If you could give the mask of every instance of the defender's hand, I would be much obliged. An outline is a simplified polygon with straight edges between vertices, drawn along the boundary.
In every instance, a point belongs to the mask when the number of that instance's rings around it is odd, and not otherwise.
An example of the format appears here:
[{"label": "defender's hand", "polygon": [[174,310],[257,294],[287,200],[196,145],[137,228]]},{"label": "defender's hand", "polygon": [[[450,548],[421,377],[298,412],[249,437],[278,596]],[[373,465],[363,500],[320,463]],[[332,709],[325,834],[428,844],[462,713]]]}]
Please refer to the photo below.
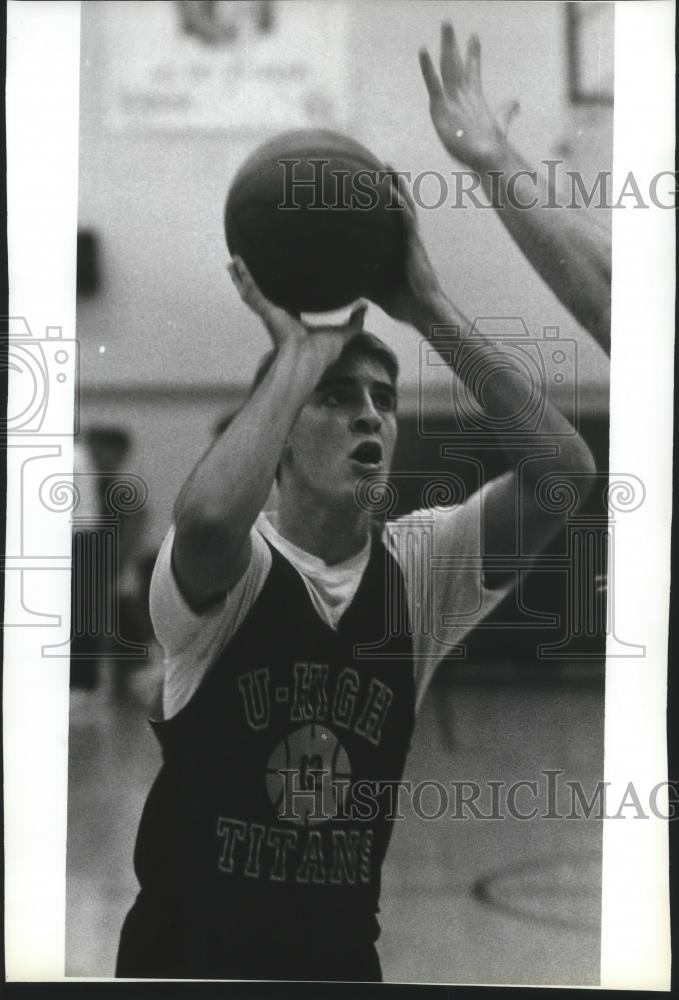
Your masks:
[{"label": "defender's hand", "polygon": [[311,330],[302,323],[300,319],[268,300],[256,284],[242,258],[235,256],[227,268],[242,300],[262,321],[277,351],[290,347],[298,350],[301,355],[310,355],[317,359],[320,365],[327,366],[337,359],[346,344],[362,330],[367,304],[362,302],[353,310],[345,325],[315,328]]},{"label": "defender's hand", "polygon": [[429,95],[431,119],[442,143],[450,154],[476,170],[491,167],[505,142],[508,125],[519,109],[518,101],[513,101],[504,109],[500,124],[488,107],[483,93],[481,81],[481,51],[479,37],[473,33],[469,38],[465,63],[459,50],[452,25],[445,21],[441,27],[440,78],[427,50],[423,48],[419,54],[420,66]]}]

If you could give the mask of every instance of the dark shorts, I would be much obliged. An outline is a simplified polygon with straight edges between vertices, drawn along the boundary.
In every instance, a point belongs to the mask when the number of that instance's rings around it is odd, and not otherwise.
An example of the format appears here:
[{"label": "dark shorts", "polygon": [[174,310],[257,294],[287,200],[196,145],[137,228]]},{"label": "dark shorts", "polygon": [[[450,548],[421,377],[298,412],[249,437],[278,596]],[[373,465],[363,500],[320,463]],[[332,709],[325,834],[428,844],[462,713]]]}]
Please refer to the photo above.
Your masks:
[{"label": "dark shorts", "polygon": [[125,919],[121,933],[115,975],[120,978],[276,980],[382,982],[382,974],[375,943],[357,943],[350,938],[352,927],[320,927],[316,924],[312,940],[307,928],[301,927],[296,931],[293,920],[288,919],[274,934],[254,930],[247,937],[232,930],[227,932],[214,921],[187,919],[174,907],[151,900],[141,892]]}]

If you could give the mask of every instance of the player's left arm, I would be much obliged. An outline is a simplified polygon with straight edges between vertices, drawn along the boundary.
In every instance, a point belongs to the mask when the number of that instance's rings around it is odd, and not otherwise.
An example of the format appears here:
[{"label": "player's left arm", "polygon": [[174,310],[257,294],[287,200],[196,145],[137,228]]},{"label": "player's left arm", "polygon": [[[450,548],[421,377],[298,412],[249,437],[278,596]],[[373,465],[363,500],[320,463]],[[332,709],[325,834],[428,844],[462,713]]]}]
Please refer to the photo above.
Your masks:
[{"label": "player's left arm", "polygon": [[[409,323],[438,351],[440,340],[432,331],[447,326],[456,330],[461,343],[473,345],[474,365],[459,364],[465,352],[440,351],[442,359],[457,374],[490,424],[501,425],[503,421],[511,425],[511,418],[522,409],[534,389],[518,366],[475,326],[470,341],[471,324],[444,294],[419,235],[414,208],[404,188],[400,186],[407,235],[404,272],[398,285],[377,303],[395,319]],[[593,457],[587,444],[561,412],[545,397],[540,423],[532,432],[513,438],[505,453],[514,474],[498,478],[487,491],[482,513],[482,525],[485,553],[500,553],[509,533],[515,534],[520,522],[522,554],[528,555],[542,550],[559,528],[559,518],[541,503],[538,485],[546,475],[585,476],[577,492],[581,500],[586,496],[587,479],[596,471]]]},{"label": "player's left arm", "polygon": [[[540,552],[559,528],[559,518],[540,499],[539,482],[550,474],[565,478],[574,475],[580,480],[577,494],[581,500],[586,496],[589,477],[596,471],[593,457],[587,444],[558,409],[545,398],[541,421],[532,432],[512,441],[505,454],[515,475],[500,477],[488,491],[482,512],[482,525],[485,551],[491,555],[503,551],[503,542],[520,532],[522,554],[529,555]],[[496,425],[521,411],[533,388],[519,368],[503,363],[504,354],[475,330],[473,336],[474,363],[459,371],[450,359],[461,357],[463,352],[453,355],[447,350],[441,356],[465,382],[468,392],[472,393],[478,406]],[[462,338],[470,330],[469,322],[444,296],[424,307],[416,327],[436,350],[438,341],[430,336],[433,326],[450,325],[459,328]],[[466,379],[481,369],[487,376],[477,385]]]}]

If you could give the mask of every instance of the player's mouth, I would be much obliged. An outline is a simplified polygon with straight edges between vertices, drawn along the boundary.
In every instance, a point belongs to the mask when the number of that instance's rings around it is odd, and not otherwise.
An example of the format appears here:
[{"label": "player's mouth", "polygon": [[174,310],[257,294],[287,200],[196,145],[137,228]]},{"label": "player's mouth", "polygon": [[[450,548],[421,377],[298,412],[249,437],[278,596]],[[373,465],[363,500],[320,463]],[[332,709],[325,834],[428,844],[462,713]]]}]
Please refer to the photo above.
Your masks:
[{"label": "player's mouth", "polygon": [[377,469],[381,466],[383,458],[383,452],[382,445],[377,441],[370,440],[361,442],[350,454],[350,460],[359,465],[366,470],[373,470]]}]

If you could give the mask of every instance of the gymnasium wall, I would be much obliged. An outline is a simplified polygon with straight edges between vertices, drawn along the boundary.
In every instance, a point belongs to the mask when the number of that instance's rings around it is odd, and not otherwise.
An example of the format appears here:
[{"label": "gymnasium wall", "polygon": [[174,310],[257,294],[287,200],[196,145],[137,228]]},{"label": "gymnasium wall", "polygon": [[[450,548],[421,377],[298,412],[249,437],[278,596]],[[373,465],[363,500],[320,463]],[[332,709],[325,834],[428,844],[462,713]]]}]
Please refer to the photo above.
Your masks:
[{"label": "gymnasium wall", "polygon": [[[111,131],[106,120],[112,59],[124,57],[108,44],[121,3],[91,1],[82,5],[80,226],[97,232],[100,242],[101,289],[78,303],[78,336],[81,347],[81,426],[107,422],[128,428],[136,443],[128,467],[146,478],[150,489],[149,546],[157,545],[166,529],[178,487],[208,441],[214,420],[237,404],[268,341],[240,302],[226,274],[222,219],[224,197],[236,167],[266,135]],[[451,17],[462,40],[474,29],[482,36],[484,85],[492,105],[517,96],[523,109],[511,128],[514,141],[530,161],[562,155],[568,168],[581,168],[586,175],[611,166],[612,109],[574,109],[567,100],[564,3],[424,2],[417,0],[352,0],[348,48],[352,134],[400,170],[449,172],[458,168],[439,145],[431,125],[416,56],[420,43],[436,51],[441,18]],[[522,316],[535,336],[546,326],[559,326],[563,337],[574,338],[579,346],[577,379],[587,411],[605,422],[607,377],[603,355],[556,300],[517,251],[492,211],[444,207],[420,213],[423,236],[450,296],[467,316]],[[373,306],[366,325],[394,345],[402,364],[405,412],[416,406],[420,345],[413,331],[395,324]],[[439,388],[431,393],[431,407],[444,412],[446,393]]]}]

